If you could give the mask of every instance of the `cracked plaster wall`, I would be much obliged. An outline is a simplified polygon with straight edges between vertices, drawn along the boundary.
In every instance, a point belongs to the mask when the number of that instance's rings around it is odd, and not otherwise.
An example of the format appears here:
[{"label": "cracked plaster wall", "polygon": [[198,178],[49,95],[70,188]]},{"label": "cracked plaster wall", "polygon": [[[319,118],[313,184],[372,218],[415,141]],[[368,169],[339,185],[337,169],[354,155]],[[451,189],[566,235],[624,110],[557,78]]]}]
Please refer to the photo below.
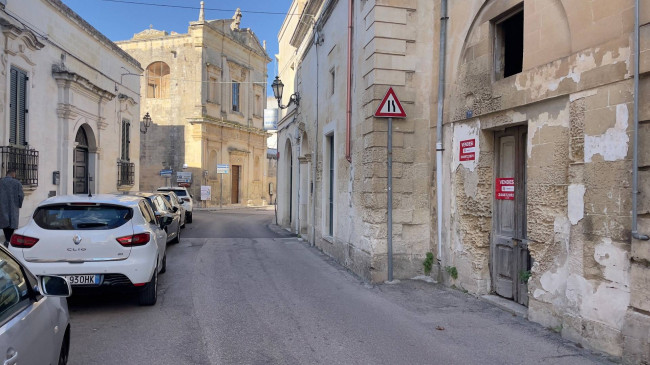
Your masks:
[{"label": "cracked plaster wall", "polygon": [[[632,84],[630,80],[632,70],[630,41],[632,23],[629,0],[612,10],[603,3],[580,4],[550,0],[539,2],[524,2],[525,41],[524,70],[515,76],[496,81],[492,75],[491,20],[520,1],[451,2],[449,18],[456,19],[463,14],[476,14],[465,23],[451,26],[449,48],[451,63],[451,78],[446,108],[449,112],[446,122],[454,136],[446,142],[445,149],[453,152],[447,158],[451,182],[447,189],[450,203],[450,236],[444,252],[449,254],[449,265],[458,266],[459,278],[455,284],[480,295],[484,288],[476,285],[477,278],[483,279],[490,291],[489,262],[489,238],[491,223],[493,150],[493,131],[516,125],[528,124],[527,165],[527,231],[534,264],[529,285],[529,318],[548,327],[562,327],[562,335],[586,346],[617,355],[621,355],[626,311],[631,300],[630,251],[630,233]],[[457,144],[468,135],[476,136],[481,145],[475,164],[459,163]],[[558,12],[562,7],[565,12],[557,25],[559,29],[572,29],[570,37],[550,37],[538,28],[538,20]],[[603,11],[619,22],[609,34],[578,31],[583,25],[604,24]],[[541,49],[555,49],[555,56],[545,59],[529,56]]]}]

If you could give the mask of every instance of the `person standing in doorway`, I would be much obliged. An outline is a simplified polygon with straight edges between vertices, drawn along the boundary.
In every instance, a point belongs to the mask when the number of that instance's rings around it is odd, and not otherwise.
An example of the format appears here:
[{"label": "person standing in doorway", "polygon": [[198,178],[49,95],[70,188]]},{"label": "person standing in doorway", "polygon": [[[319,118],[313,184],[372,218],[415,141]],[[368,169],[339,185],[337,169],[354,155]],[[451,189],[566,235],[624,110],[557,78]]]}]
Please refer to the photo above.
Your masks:
[{"label": "person standing in doorway", "polygon": [[16,169],[8,169],[5,177],[0,179],[0,226],[3,230],[5,237],[4,245],[7,247],[15,229],[18,229],[19,219],[19,210],[22,206],[24,195],[22,185],[15,177],[16,173]]}]

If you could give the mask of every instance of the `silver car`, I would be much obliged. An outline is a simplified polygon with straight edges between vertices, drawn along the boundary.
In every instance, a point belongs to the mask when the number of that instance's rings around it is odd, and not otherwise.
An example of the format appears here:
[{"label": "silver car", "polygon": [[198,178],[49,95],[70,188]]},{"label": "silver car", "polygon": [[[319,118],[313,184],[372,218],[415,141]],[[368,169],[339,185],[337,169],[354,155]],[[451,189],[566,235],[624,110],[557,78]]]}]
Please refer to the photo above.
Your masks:
[{"label": "silver car", "polygon": [[4,358],[0,357],[3,364],[67,364],[70,342],[70,324],[66,297],[71,294],[71,288],[69,283],[65,278],[54,276],[39,276],[38,279],[3,247],[0,247],[0,356],[4,353]]}]

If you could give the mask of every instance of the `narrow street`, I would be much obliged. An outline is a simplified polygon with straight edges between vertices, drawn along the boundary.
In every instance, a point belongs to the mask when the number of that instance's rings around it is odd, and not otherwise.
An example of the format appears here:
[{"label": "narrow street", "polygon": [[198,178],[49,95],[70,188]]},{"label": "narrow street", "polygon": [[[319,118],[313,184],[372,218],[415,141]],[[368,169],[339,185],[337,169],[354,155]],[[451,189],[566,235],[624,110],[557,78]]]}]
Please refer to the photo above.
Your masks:
[{"label": "narrow street", "polygon": [[112,295],[73,297],[69,299],[72,327],[70,364],[364,364],[576,364],[608,363],[607,359],[577,347],[550,330],[505,312],[467,294],[420,281],[404,281],[398,284],[373,286],[364,283],[317,250],[294,237],[267,227],[273,220],[273,210],[243,208],[217,212],[203,211],[194,213],[194,223],[186,226],[179,244],[169,246],[167,272],[160,277],[158,304],[152,307],[139,307],[135,298]]}]

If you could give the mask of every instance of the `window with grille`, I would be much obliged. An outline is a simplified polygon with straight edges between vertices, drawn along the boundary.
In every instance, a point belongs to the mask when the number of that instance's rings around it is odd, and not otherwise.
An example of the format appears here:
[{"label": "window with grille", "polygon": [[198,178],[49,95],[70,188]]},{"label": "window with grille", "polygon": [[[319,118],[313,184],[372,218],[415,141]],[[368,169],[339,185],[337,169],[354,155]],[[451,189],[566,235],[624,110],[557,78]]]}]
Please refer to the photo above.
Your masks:
[{"label": "window with grille", "polygon": [[240,111],[240,83],[233,80],[232,85],[232,111]]},{"label": "window with grille", "polygon": [[218,101],[218,93],[217,95],[218,89],[218,80],[216,76],[212,76],[209,78],[208,93],[208,101],[215,103],[219,102]]},{"label": "window with grille", "polygon": [[165,62],[158,61],[148,65],[146,72],[146,83],[147,87],[146,94],[147,98],[169,98],[169,90],[170,68]]},{"label": "window with grille", "polygon": [[28,111],[26,102],[27,84],[28,77],[25,72],[16,68],[12,67],[10,73],[11,71],[10,100],[10,125],[9,144],[21,146],[27,145],[26,136],[26,119]]}]

